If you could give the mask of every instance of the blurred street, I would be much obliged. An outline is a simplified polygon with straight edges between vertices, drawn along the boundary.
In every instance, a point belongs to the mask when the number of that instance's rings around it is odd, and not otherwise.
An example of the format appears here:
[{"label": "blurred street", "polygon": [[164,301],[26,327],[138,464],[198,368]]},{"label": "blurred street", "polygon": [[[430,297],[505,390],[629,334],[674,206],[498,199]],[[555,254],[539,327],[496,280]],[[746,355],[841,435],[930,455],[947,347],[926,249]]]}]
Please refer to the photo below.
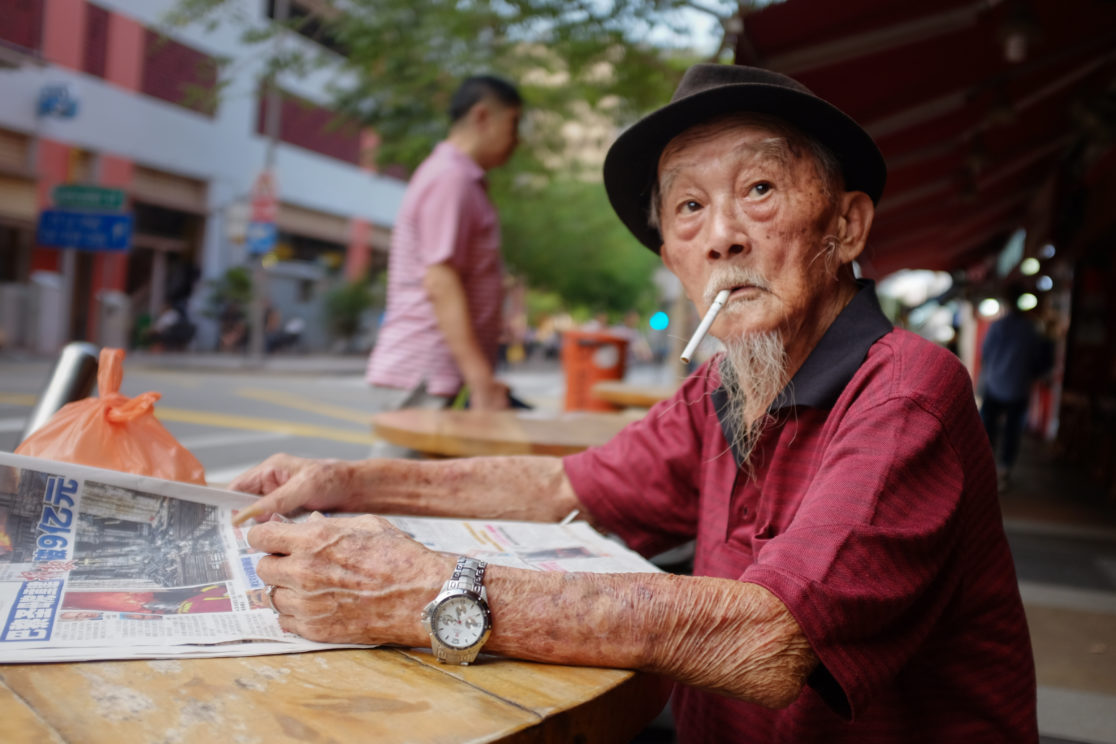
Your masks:
[{"label": "blurred street", "polygon": [[[1059,467],[1047,447],[1028,439],[1012,487],[1002,495],[1002,505],[1028,615],[1038,670],[1040,727],[1046,743],[1116,744],[1116,509],[1077,472]],[[228,355],[132,353],[126,360],[122,393],[131,396],[153,389],[163,395],[155,409],[162,423],[205,465],[210,483],[221,484],[274,452],[348,459],[363,458],[372,441],[368,423],[370,412],[363,379],[364,357],[269,356],[261,368],[250,368],[243,357]],[[48,359],[0,354],[0,450],[9,451],[16,446],[26,418],[52,366]],[[501,374],[519,397],[544,410],[561,409],[565,382],[558,363],[538,361],[508,369]],[[647,384],[669,384],[670,371],[652,366],[636,366],[626,379]],[[650,732],[640,741],[673,741],[669,731]]]},{"label": "blurred street", "polygon": [[[1031,631],[1038,674],[1039,723],[1044,744],[1116,744],[1116,292],[1116,1],[1107,0],[860,0],[848,3],[801,0],[549,3],[419,3],[395,0],[0,0],[0,452],[17,447],[58,355],[72,340],[128,350],[121,394],[160,393],[154,413],[219,488],[275,453],[356,461],[373,451],[372,398],[364,379],[368,351],[377,348],[378,380],[420,370],[440,392],[439,363],[417,353],[436,342],[432,317],[482,398],[488,379],[473,360],[496,349],[516,363],[497,371],[514,396],[546,415],[587,394],[593,382],[576,360],[615,370],[627,348],[627,382],[595,393],[642,404],[678,382],[679,330],[694,328],[722,274],[702,275],[700,252],[755,271],[733,289],[779,292],[785,277],[801,274],[786,308],[819,328],[836,291],[810,292],[821,271],[871,279],[888,320],[954,352],[986,401],[1018,414],[1030,387],[1028,434],[1000,501]],[[692,170],[696,186],[732,183],[753,164],[719,154],[769,129],[762,155],[787,173],[747,194],[795,209],[722,209],[714,198],[669,202],[673,174]],[[468,416],[464,434],[422,411],[389,435],[426,452],[490,451],[486,436],[512,433],[534,452],[553,445],[523,433],[529,426]],[[840,204],[841,229],[817,235],[789,221]],[[787,164],[801,156],[817,162],[822,187],[784,203],[808,172]],[[718,113],[752,116],[698,138],[679,136]],[[676,741],[669,713],[664,712],[633,744]],[[1031,353],[1000,355],[1005,317]],[[817,263],[786,258],[815,237],[826,249]],[[679,218],[698,213],[717,228],[696,239]],[[624,421],[608,413],[597,420],[609,437]],[[548,440],[565,432],[546,420],[534,421]],[[996,378],[1027,370],[1031,378],[1000,386]],[[579,416],[573,436],[600,433]],[[964,565],[974,583],[988,567]]]}]

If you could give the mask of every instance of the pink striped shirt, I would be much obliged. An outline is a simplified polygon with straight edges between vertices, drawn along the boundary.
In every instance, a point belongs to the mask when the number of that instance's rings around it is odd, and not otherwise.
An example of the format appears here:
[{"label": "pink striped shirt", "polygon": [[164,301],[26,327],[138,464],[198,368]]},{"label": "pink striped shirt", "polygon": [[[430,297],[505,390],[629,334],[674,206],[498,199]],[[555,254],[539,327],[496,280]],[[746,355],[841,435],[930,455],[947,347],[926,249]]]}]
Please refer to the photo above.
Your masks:
[{"label": "pink striped shirt", "polygon": [[411,390],[425,380],[427,392],[436,395],[455,396],[464,379],[437,324],[433,306],[422,284],[428,266],[446,262],[459,272],[465,291],[469,314],[478,341],[492,364],[496,361],[501,323],[503,265],[500,252],[500,231],[497,213],[487,195],[483,168],[449,142],[441,142],[415,172],[407,188],[394,229],[389,259],[386,314],[367,367],[366,380],[372,384]]}]

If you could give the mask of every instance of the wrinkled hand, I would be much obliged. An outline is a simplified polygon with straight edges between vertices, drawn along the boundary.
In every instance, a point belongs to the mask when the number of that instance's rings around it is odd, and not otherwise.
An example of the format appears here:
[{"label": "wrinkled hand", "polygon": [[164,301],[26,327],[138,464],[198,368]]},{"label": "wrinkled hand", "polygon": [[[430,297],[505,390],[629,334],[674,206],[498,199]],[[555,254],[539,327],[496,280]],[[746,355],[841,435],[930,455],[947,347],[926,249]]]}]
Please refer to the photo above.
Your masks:
[{"label": "wrinkled hand", "polygon": [[429,550],[379,516],[329,518],[314,515],[305,523],[270,522],[253,527],[247,534],[248,543],[256,550],[273,554],[259,560],[256,573],[263,582],[277,587],[271,598],[283,629],[314,641],[340,643],[430,645],[420,623],[421,609],[435,596],[454,568],[455,557]]},{"label": "wrinkled hand", "polygon": [[509,408],[509,403],[508,399],[509,389],[508,385],[493,378],[489,378],[484,384],[470,384],[469,390],[470,396],[469,405],[472,410],[503,410]]},{"label": "wrinkled hand", "polygon": [[355,495],[351,486],[351,469],[348,463],[338,460],[322,460],[302,458],[284,454],[276,454],[239,476],[228,485],[230,490],[262,495],[261,499],[249,507],[238,512],[233,523],[238,525],[250,518],[265,522],[273,513],[287,514],[299,508],[318,510],[355,510],[350,506]]}]

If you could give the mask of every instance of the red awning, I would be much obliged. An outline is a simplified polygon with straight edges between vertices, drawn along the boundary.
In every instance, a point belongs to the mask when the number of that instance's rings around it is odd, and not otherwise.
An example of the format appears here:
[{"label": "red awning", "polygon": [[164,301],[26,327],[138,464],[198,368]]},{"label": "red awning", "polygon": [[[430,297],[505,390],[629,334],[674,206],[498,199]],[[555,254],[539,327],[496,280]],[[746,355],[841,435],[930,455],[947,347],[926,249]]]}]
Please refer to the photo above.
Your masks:
[{"label": "red awning", "polygon": [[856,119],[874,136],[888,163],[889,177],[862,266],[868,276],[882,276],[902,268],[956,270],[974,266],[1000,250],[1010,232],[1021,227],[1047,230],[1060,223],[1052,212],[1066,207],[1061,192],[1083,186],[1083,149],[1106,124],[1111,132],[1113,93],[1116,88],[1116,1],[1096,0],[786,0],[746,15],[736,50],[736,62],[762,66],[791,75]]}]

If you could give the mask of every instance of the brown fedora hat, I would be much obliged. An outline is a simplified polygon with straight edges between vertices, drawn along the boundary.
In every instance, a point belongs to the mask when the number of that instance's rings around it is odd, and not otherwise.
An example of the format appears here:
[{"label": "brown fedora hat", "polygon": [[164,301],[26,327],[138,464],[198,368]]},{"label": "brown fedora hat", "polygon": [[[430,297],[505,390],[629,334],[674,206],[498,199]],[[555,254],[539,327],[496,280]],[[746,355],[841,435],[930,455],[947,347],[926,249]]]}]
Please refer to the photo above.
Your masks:
[{"label": "brown fedora hat", "polygon": [[650,194],[657,175],[659,157],[669,141],[687,129],[722,114],[744,112],[772,115],[787,122],[829,148],[839,160],[847,191],[864,191],[877,204],[886,182],[886,163],[873,139],[853,119],[831,104],[818,97],[802,84],[784,75],[760,68],[733,65],[697,64],[686,72],[669,104],[651,113],[623,132],[611,146],[604,163],[604,181],[611,204],[628,229],[647,247],[658,254],[662,242],[659,233],[648,224]]}]

